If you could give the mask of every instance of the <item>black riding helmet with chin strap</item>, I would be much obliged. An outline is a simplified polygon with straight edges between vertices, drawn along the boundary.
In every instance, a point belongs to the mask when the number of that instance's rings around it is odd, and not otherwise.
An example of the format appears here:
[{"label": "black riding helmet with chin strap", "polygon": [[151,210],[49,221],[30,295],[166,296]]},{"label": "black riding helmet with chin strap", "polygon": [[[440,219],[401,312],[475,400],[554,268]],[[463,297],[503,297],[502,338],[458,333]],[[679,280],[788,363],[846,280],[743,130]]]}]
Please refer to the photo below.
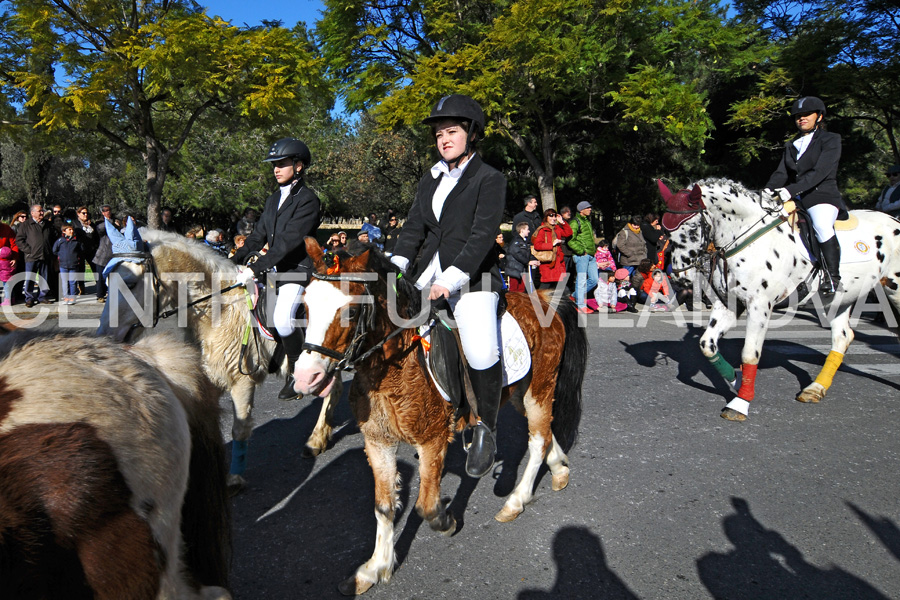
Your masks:
[{"label": "black riding helmet with chin strap", "polygon": [[817,97],[809,96],[798,98],[793,104],[791,110],[791,116],[795,117],[800,114],[815,112],[819,113],[823,118],[826,114],[826,108],[824,102]]},{"label": "black riding helmet with chin strap", "polygon": [[304,169],[308,167],[311,162],[311,152],[305,143],[300,140],[293,138],[282,138],[273,143],[262,162],[276,162],[287,157],[292,160],[294,169],[294,175],[293,179],[298,179],[301,175],[296,172],[296,164],[299,162],[304,165]]},{"label": "black riding helmet with chin strap", "polygon": [[429,116],[422,121],[423,124],[434,125],[442,121],[449,120],[467,121],[468,125],[468,133],[464,152],[454,159],[446,161],[450,167],[459,162],[462,157],[466,156],[472,151],[474,143],[483,135],[485,126],[485,115],[479,104],[470,97],[459,94],[453,94],[441,98],[434,106]]}]

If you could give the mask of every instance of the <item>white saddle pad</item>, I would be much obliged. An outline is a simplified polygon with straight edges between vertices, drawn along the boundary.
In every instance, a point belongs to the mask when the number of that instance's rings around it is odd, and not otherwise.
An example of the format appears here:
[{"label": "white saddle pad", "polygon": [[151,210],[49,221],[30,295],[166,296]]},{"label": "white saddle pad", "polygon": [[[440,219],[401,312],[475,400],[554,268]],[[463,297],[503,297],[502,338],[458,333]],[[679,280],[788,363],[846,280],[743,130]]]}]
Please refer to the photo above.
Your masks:
[{"label": "white saddle pad", "polygon": [[[500,356],[503,367],[503,385],[507,386],[525,377],[531,368],[531,356],[529,347],[522,331],[516,320],[506,311],[501,318],[499,328]],[[430,362],[428,358],[429,351],[425,349],[425,363],[430,377],[443,398],[447,401],[451,401],[448,393],[441,388],[431,371]],[[428,348],[430,341],[430,331],[422,334],[423,339],[426,343],[423,347]]]},{"label": "white saddle pad", "polygon": [[845,231],[837,230],[836,234],[841,247],[841,264],[848,264],[866,262],[876,259],[876,251],[873,239],[864,239],[861,235],[865,230],[861,228],[849,231]]}]

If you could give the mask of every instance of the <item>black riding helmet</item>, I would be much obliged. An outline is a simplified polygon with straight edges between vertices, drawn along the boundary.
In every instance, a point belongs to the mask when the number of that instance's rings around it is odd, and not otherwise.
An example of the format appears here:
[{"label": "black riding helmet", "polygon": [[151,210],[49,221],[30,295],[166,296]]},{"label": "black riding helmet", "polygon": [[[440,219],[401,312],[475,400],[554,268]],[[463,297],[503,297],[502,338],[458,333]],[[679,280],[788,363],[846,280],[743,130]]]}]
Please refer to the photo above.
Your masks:
[{"label": "black riding helmet", "polygon": [[307,167],[311,162],[311,154],[309,149],[305,143],[295,138],[282,138],[272,144],[262,162],[274,162],[286,158],[291,158],[302,163]]},{"label": "black riding helmet", "polygon": [[816,112],[824,117],[826,113],[826,108],[824,102],[817,97],[809,96],[798,98],[793,104],[791,110],[791,116],[794,117],[800,114]]},{"label": "black riding helmet", "polygon": [[479,104],[470,97],[459,94],[453,94],[441,98],[434,106],[429,116],[421,122],[429,126],[444,120],[458,120],[470,122],[465,151],[455,159],[447,161],[451,166],[470,153],[472,144],[484,133],[485,123],[485,115]]}]

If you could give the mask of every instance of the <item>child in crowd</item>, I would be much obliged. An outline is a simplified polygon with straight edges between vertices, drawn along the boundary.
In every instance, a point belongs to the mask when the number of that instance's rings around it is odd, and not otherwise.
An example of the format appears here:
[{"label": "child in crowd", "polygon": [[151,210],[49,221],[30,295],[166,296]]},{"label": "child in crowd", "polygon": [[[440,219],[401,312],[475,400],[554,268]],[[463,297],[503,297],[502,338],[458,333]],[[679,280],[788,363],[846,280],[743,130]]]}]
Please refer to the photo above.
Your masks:
[{"label": "child in crowd", "polygon": [[613,274],[617,269],[614,259],[610,250],[607,240],[602,239],[598,242],[598,246],[595,255],[599,273],[606,273]]},{"label": "child in crowd", "polygon": [[509,280],[509,292],[533,292],[534,288],[531,268],[540,266],[540,262],[535,259],[531,253],[530,246],[530,223],[521,220],[515,227],[516,234],[512,238],[506,250],[507,257],[505,268],[505,272]]},{"label": "child in crowd", "polygon": [[63,236],[56,240],[52,249],[53,254],[58,258],[61,284],[60,288],[63,304],[75,304],[76,286],[76,276],[82,250],[82,244],[74,237],[74,227],[67,223],[60,228]]},{"label": "child in crowd", "polygon": [[654,269],[650,277],[644,280],[641,291],[639,295],[641,299],[645,304],[650,304],[650,311],[667,311],[672,310],[674,303],[674,297],[670,296],[668,282],[663,272],[659,269]]},{"label": "child in crowd", "polygon": [[3,299],[0,306],[12,306],[12,286],[8,283],[15,273],[14,255],[10,247],[5,246],[0,249],[0,280],[3,284]]},{"label": "child in crowd", "polygon": [[636,313],[635,303],[637,298],[637,291],[631,285],[631,275],[626,268],[619,268],[614,272],[615,281],[617,288],[618,304],[624,304],[626,312]]},{"label": "child in crowd", "polygon": [[237,235],[233,237],[234,246],[230,251],[228,256],[229,258],[234,255],[235,252],[243,246],[247,236],[245,235]]}]

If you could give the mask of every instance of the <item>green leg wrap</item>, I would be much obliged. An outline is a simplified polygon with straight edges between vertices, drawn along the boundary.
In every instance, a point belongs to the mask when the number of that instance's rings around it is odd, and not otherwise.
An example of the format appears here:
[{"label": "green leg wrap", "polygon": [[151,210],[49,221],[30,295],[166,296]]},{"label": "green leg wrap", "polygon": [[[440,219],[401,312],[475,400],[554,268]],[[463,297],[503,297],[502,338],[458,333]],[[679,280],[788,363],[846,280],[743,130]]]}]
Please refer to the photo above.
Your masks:
[{"label": "green leg wrap", "polygon": [[709,357],[708,359],[712,365],[716,370],[726,381],[731,382],[735,379],[735,370],[722,356],[718,351],[713,357]]}]

